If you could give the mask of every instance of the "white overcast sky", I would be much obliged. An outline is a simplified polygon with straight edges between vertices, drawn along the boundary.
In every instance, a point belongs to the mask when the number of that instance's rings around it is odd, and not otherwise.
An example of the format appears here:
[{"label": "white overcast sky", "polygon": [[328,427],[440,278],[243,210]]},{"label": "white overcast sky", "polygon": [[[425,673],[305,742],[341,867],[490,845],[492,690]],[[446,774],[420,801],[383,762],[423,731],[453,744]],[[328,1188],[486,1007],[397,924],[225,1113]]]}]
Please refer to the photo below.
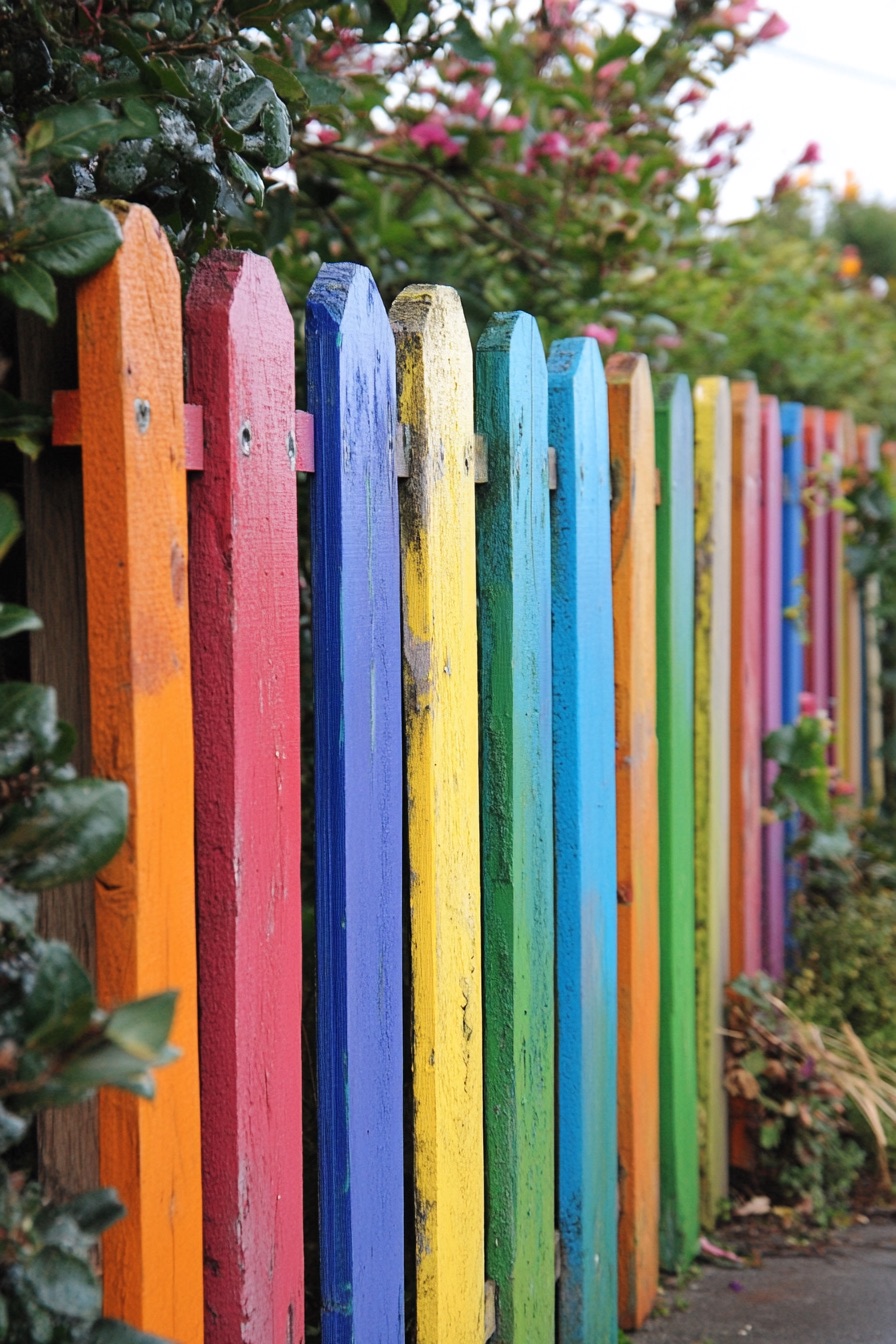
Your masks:
[{"label": "white overcast sky", "polygon": [[[775,179],[800,155],[810,141],[819,142],[823,161],[814,170],[816,182],[829,182],[840,192],[848,170],[856,175],[863,199],[877,199],[896,205],[896,0],[762,0],[769,10],[775,9],[790,25],[790,32],[772,42],[754,47],[743,61],[720,77],[719,86],[694,117],[695,132],[725,121],[735,124],[751,121],[755,131],[740,153],[740,162],[726,186],[722,201],[722,215],[730,219],[752,214],[757,198],[767,196]],[[642,0],[641,8],[667,14],[672,9],[672,0]]]}]

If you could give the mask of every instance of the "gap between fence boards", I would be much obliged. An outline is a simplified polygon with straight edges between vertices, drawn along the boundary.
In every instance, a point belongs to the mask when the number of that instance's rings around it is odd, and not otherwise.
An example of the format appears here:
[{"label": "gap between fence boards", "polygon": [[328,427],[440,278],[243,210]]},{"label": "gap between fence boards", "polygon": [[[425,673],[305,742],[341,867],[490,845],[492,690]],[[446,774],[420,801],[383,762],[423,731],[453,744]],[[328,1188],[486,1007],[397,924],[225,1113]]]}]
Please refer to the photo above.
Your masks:
[{"label": "gap between fence boards", "polygon": [[[80,391],[76,390],[58,390],[53,393],[52,402],[53,421],[52,442],[54,446],[77,446],[82,440]],[[314,472],[314,418],[310,413],[296,410],[294,440],[286,447],[297,471]],[[202,471],[204,462],[203,407],[187,403],[184,407],[185,460],[187,470]],[[474,438],[474,477],[477,484],[488,483],[487,441],[484,435],[476,434]],[[408,426],[401,426],[395,445],[396,477],[405,479],[409,474],[407,451]],[[137,399],[135,403],[135,418],[139,428],[148,425],[152,410],[150,403]],[[548,447],[548,482],[550,491],[557,489],[557,457],[555,448]]]}]

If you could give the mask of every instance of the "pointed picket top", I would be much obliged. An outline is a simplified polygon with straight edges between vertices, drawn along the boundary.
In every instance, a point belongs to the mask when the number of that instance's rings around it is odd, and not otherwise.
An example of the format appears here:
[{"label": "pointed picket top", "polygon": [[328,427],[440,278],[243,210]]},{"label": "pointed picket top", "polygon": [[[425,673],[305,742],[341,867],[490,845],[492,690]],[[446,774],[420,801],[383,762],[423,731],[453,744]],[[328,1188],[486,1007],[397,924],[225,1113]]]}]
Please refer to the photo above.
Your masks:
[{"label": "pointed picket top", "polygon": [[761,404],[757,384],[751,380],[732,383],[731,606],[730,824],[729,897],[730,921],[730,977],[756,974],[762,965],[762,845],[760,812],[762,788],[762,677],[761,662],[762,562],[757,563],[757,543],[761,538]]},{"label": "pointed picket top", "polygon": [[656,734],[656,582],[655,537],[656,487],[653,401],[648,361],[643,355],[617,354],[607,362],[607,376],[613,492],[612,538],[616,737],[618,923],[618,1129],[620,1180],[619,1264],[619,1315],[623,1329],[639,1328],[653,1306],[659,1263],[659,1031],[658,758]]},{"label": "pointed picket top", "polygon": [[[762,738],[781,727],[783,720],[783,544],[784,474],[782,452],[782,410],[776,397],[763,396],[761,402],[762,493],[761,508],[762,726]],[[784,940],[784,825],[773,821],[762,826],[763,880],[763,966],[768,969],[773,958],[775,965],[782,965]],[[767,759],[763,764],[763,804],[770,805],[775,764]]]},{"label": "pointed picket top", "polygon": [[396,398],[394,344],[387,314],[369,270],[355,264],[325,264],[308,297],[306,332],[309,402],[315,425],[315,472],[311,479],[315,734],[317,990],[322,1308],[322,1335],[327,1344],[404,1340],[404,1241],[402,1100],[402,765],[400,588],[397,488],[395,469]]},{"label": "pointed picket top", "polygon": [[617,1338],[617,1165],[616,1121],[616,878],[615,735],[609,439],[606,384],[597,343],[589,337],[554,341],[549,356],[549,438],[557,453],[557,488],[551,498],[552,545],[554,792],[557,942],[557,1173],[561,1267],[558,1328],[559,1344],[590,1344],[591,1340]]},{"label": "pointed picket top", "polygon": [[659,379],[655,389],[655,427],[660,496],[657,512],[657,734],[659,746],[660,904],[660,1257],[666,1271],[682,1272],[695,1257],[699,1233],[699,1161],[697,1135],[694,864],[694,430],[690,384],[680,375]]},{"label": "pointed picket top", "polygon": [[128,836],[121,850],[99,876],[96,886],[97,987],[99,1002],[112,1005],[176,987],[179,993],[172,1038],[182,1057],[160,1073],[152,1106],[121,1090],[104,1089],[100,1096],[100,1179],[118,1189],[129,1215],[107,1233],[103,1243],[104,1311],[146,1331],[193,1342],[203,1338],[202,1211],[194,878],[194,767],[187,574],[187,484],[185,471],[180,279],[164,230],[145,206],[118,209],[124,241],[112,261],[78,287],[77,302],[93,773],[125,782],[131,799]]},{"label": "pointed picket top", "polygon": [[723,1035],[724,988],[729,978],[729,859],[731,612],[731,402],[727,378],[699,378],[694,389],[695,425],[695,765],[695,879],[698,1087],[701,1134],[701,1221],[710,1228],[716,1220],[719,1204],[728,1192],[727,1103],[723,1082]]},{"label": "pointed picket top", "polygon": [[459,296],[447,287],[414,285],[401,292],[389,313],[396,344],[398,413],[407,449],[409,477],[399,488],[403,602],[403,634],[412,997],[411,1015],[417,1344],[474,1344],[484,1336],[484,1206],[476,589],[472,352]]}]

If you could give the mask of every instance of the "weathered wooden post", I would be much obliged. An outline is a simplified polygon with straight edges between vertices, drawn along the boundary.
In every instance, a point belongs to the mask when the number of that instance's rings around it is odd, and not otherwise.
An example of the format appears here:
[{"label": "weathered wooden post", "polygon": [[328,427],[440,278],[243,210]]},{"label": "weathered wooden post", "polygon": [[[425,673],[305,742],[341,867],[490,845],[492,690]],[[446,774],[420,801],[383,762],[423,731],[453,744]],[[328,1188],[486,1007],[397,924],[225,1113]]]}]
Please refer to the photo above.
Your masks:
[{"label": "weathered wooden post", "polygon": [[762,674],[761,669],[762,565],[761,542],[761,408],[758,388],[754,380],[732,384],[731,585],[730,843],[729,871],[730,977],[755,974],[762,965],[762,846],[760,813],[762,786]]},{"label": "weathered wooden post", "polygon": [[704,1225],[712,1226],[728,1190],[727,1102],[723,1084],[723,1035],[724,987],[729,977],[729,906],[728,902],[730,765],[729,746],[731,654],[731,409],[728,381],[723,378],[701,378],[695,386],[695,535],[696,557],[695,616],[695,850],[697,1013],[697,1046],[701,1149],[701,1215]]},{"label": "weathered wooden post", "polygon": [[697,1104],[695,971],[694,804],[694,424],[690,385],[684,376],[662,378],[655,388],[655,423],[659,502],[656,516],[657,618],[657,730],[659,756],[660,1053],[660,1264],[675,1273],[688,1266],[696,1252],[699,1234],[699,1166]]},{"label": "weathered wooden post", "polygon": [[643,355],[618,354],[608,360],[607,373],[613,489],[612,547],[616,719],[618,930],[618,1129],[620,1182],[619,1263],[619,1314],[623,1328],[638,1328],[650,1311],[655,1295],[659,1262],[659,991],[658,822],[656,712],[656,586],[655,527],[656,493],[653,404],[648,361]]},{"label": "weathered wooden post", "polygon": [[179,996],[172,1037],[183,1058],[158,1074],[156,1100],[150,1105],[127,1093],[105,1089],[100,1098],[100,1179],[119,1190],[129,1214],[104,1237],[104,1310],[136,1327],[193,1344],[203,1338],[202,1212],[194,879],[194,769],[187,561],[187,485],[185,467],[180,280],[163,231],[148,209],[136,205],[118,212],[125,241],[113,260],[78,288],[78,336],[93,772],[125,782],[130,794],[130,824],[124,846],[96,882],[97,986],[100,1002],[111,1005],[176,987]]},{"label": "weathered wooden post", "polygon": [[406,438],[409,478],[399,489],[403,600],[403,632],[412,993],[411,1024],[414,1111],[414,1191],[418,1344],[456,1344],[481,1340],[484,1333],[484,1204],[476,591],[472,357],[463,311],[455,290],[414,284],[400,293],[389,314],[396,342],[398,415]]},{"label": "weathered wooden post", "polygon": [[476,509],[480,647],[480,727],[485,1058],[486,1274],[496,1285],[496,1340],[504,1344],[524,1338],[532,1344],[553,1344],[555,1291],[554,1106],[554,902],[551,663],[551,546],[548,498],[548,423],[546,363],[537,323],[526,313],[493,315],[476,350],[476,428],[487,444],[488,480],[477,491]]},{"label": "weathered wooden post", "polygon": [[327,264],[309,293],[306,332],[310,408],[315,418],[315,471],[312,480],[312,552],[315,713],[317,992],[322,1306],[323,1339],[338,1344],[369,1339],[397,1344],[404,1339],[404,1281],[402,961],[402,759],[400,583],[395,435],[397,431],[394,344],[388,318],[370,272],[360,265]]},{"label": "weathered wooden post", "polygon": [[295,462],[295,385],[292,320],[271,262],[248,253],[215,252],[199,263],[186,302],[186,340],[190,401],[203,407],[203,469],[190,477],[190,595],[194,688],[194,725],[200,769],[196,781],[196,853],[201,1033],[206,1330],[208,1340],[260,1344],[303,1334],[302,1163],[294,1135],[301,1132],[301,782],[299,702],[299,610]]}]

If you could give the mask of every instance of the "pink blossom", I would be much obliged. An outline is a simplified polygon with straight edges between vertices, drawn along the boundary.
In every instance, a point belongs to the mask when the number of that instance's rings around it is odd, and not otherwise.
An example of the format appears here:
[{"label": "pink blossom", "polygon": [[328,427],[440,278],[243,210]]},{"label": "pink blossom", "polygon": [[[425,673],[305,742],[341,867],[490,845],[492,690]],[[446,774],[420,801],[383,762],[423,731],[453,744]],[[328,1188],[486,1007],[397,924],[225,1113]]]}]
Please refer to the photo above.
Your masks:
[{"label": "pink blossom", "polygon": [[728,134],[731,128],[728,122],[724,121],[717,124],[715,128],[704,137],[704,143],[708,148],[718,139],[722,136]]},{"label": "pink blossom", "polygon": [[618,334],[617,329],[594,323],[590,323],[583,327],[582,332],[584,336],[594,338],[599,344],[609,346],[615,344]]},{"label": "pink blossom", "polygon": [[326,145],[334,143],[341,139],[341,134],[337,129],[327,126],[321,126],[317,131],[317,140],[322,145]]},{"label": "pink blossom", "polygon": [[610,123],[607,121],[597,121],[586,123],[582,132],[582,137],[585,143],[589,144],[602,139],[610,128]]},{"label": "pink blossom", "polygon": [[789,30],[789,25],[777,12],[773,12],[756,34],[756,41],[767,41],[786,34]]},{"label": "pink blossom", "polygon": [[578,0],[544,0],[544,7],[548,20],[552,27],[565,27],[571,22]]},{"label": "pink blossom", "polygon": [[817,713],[818,705],[817,698],[815,694],[811,692],[800,692],[798,698],[798,707],[800,715],[813,715]]},{"label": "pink blossom", "polygon": [[655,337],[655,344],[660,347],[671,350],[678,349],[682,344],[682,337],[678,334],[671,333],[669,334],[662,334]]},{"label": "pink blossom", "polygon": [[604,149],[596,154],[591,161],[592,167],[598,170],[603,170],[613,174],[618,173],[622,165],[622,161],[620,156],[614,149]]},{"label": "pink blossom", "polygon": [[554,162],[561,161],[567,157],[569,152],[569,143],[565,135],[559,132],[553,131],[542,134],[536,141],[532,149],[533,156],[547,158]]},{"label": "pink blossom", "polygon": [[597,74],[600,79],[606,82],[611,82],[617,78],[627,67],[629,63],[626,58],[618,58],[598,68]]},{"label": "pink blossom", "polygon": [[524,129],[528,124],[528,118],[524,116],[508,115],[495,123],[495,130],[505,133],[513,133]]},{"label": "pink blossom", "polygon": [[626,2],[622,4],[621,8],[624,15],[627,19],[632,19],[638,12],[637,4],[632,1],[634,0],[626,0]]},{"label": "pink blossom", "polygon": [[660,187],[667,185],[674,178],[670,169],[663,168],[658,170],[654,176],[653,181],[654,185]]},{"label": "pink blossom", "polygon": [[706,96],[706,92],[695,85],[692,85],[685,95],[679,100],[679,106],[684,106],[688,104],[700,102],[704,100]]},{"label": "pink blossom", "polygon": [[854,785],[844,780],[836,780],[831,787],[831,793],[837,796],[851,796],[855,794],[856,790]]},{"label": "pink blossom", "polygon": [[721,17],[725,24],[732,27],[745,22],[749,19],[758,6],[758,0],[738,0],[738,2],[731,4]]},{"label": "pink blossom", "polygon": [[637,182],[639,177],[639,171],[642,160],[640,156],[636,155],[629,155],[624,161],[621,166],[622,175],[627,180],[633,182]]},{"label": "pink blossom", "polygon": [[717,152],[710,157],[704,166],[705,170],[708,171],[722,164],[725,160],[725,156],[722,154]]},{"label": "pink blossom", "polygon": [[456,104],[457,110],[463,113],[474,116],[479,120],[485,120],[489,114],[489,107],[484,103],[480,91],[475,88],[471,88],[460,102]]},{"label": "pink blossom", "polygon": [[777,179],[773,186],[773,199],[777,199],[781,195],[790,190],[793,184],[791,176],[786,173]]},{"label": "pink blossom", "polygon": [[452,157],[460,153],[462,147],[461,143],[449,135],[444,125],[440,122],[428,119],[410,128],[409,138],[422,149],[439,148],[448,157]]},{"label": "pink blossom", "polygon": [[821,152],[820,145],[816,142],[810,142],[807,146],[802,156],[797,162],[797,166],[806,165],[813,165],[821,162]]}]

